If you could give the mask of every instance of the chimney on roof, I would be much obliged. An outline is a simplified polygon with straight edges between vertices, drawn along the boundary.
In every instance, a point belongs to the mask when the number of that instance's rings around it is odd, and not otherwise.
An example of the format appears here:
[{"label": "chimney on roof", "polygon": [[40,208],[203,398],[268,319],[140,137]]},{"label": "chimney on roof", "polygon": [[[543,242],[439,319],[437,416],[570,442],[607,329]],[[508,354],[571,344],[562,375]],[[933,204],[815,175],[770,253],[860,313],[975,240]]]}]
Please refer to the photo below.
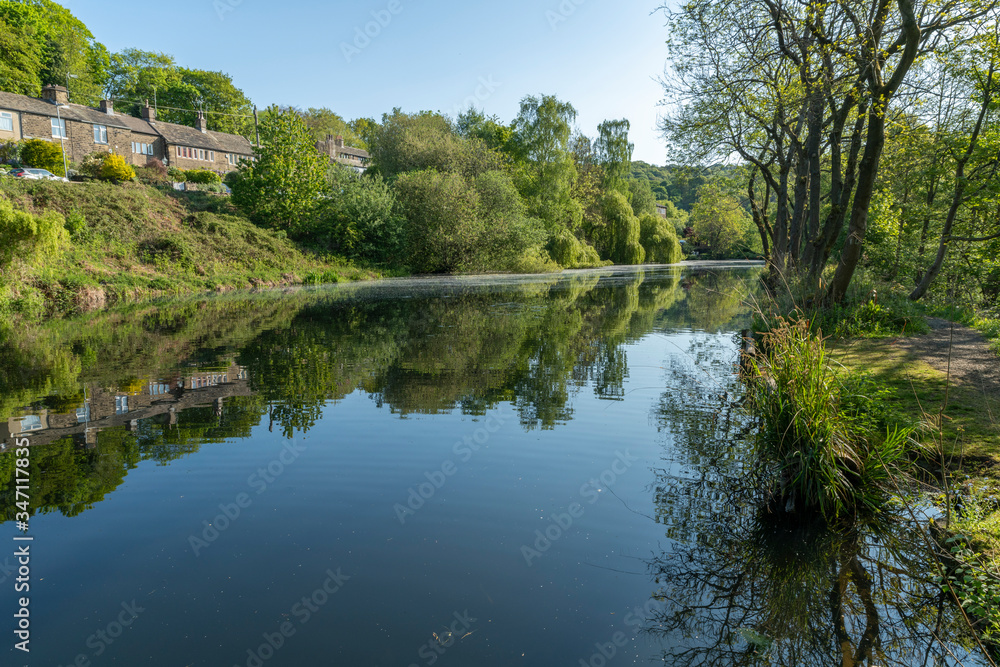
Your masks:
[{"label": "chimney on roof", "polygon": [[66,87],[54,84],[49,84],[42,89],[42,99],[53,103],[54,104],[68,104],[68,90]]},{"label": "chimney on roof", "polygon": [[196,121],[196,127],[199,131],[203,133],[207,133],[207,121],[205,115],[203,111],[199,111]]},{"label": "chimney on roof", "polygon": [[113,102],[112,100],[102,100],[99,105],[101,111],[110,116],[114,115]]},{"label": "chimney on roof", "polygon": [[334,142],[336,147],[339,148],[343,148],[344,144],[344,139],[342,135],[337,135]]},{"label": "chimney on roof", "polygon": [[149,122],[156,120],[156,113],[154,108],[150,107],[147,100],[145,100],[144,105],[141,110],[141,117],[145,120]]}]

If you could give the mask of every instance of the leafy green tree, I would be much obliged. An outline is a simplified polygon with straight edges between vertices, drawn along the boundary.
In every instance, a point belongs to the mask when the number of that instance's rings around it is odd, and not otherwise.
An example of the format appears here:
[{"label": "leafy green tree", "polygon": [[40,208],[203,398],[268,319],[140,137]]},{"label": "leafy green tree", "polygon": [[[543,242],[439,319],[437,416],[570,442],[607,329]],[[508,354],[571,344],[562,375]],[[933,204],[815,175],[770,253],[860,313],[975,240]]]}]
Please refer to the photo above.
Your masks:
[{"label": "leafy green tree", "polygon": [[515,169],[519,189],[528,201],[529,212],[544,221],[550,233],[562,227],[573,230],[580,226],[583,216],[582,206],[573,200],[571,191],[577,176],[576,167],[569,146],[572,125],[578,113],[570,103],[560,101],[554,96],[546,95],[541,97],[527,96],[522,99],[519,114],[512,126],[514,132],[512,151],[519,163]]},{"label": "leafy green tree", "polygon": [[460,137],[478,139],[484,142],[486,146],[496,151],[504,153],[509,152],[514,135],[512,129],[501,122],[497,116],[486,117],[480,110],[471,107],[455,119],[455,131]]},{"label": "leafy green tree", "polygon": [[693,208],[689,220],[698,241],[708,246],[716,257],[727,257],[736,252],[739,247],[745,244],[750,224],[749,218],[737,199],[717,183],[712,182],[699,189],[699,197]]},{"label": "leafy green tree", "polygon": [[0,5],[0,52],[4,56],[0,61],[0,89],[38,97],[42,86],[50,83],[69,87],[70,101],[86,104],[95,103],[103,83],[107,61],[107,52],[103,45],[96,42],[87,27],[67,9],[50,0],[1,0]]},{"label": "leafy green tree", "polygon": [[407,114],[396,108],[389,114],[383,114],[382,123],[373,131],[369,141],[369,150],[377,171],[390,181],[404,172],[432,169],[444,172],[455,172],[471,178],[483,173],[501,168],[503,161],[499,153],[490,149],[481,139],[461,137],[455,134],[449,120],[439,114],[426,111],[414,114]]},{"label": "leafy green tree", "polygon": [[485,231],[477,214],[478,194],[459,173],[428,170],[406,172],[399,177],[395,185],[403,214],[407,221],[407,253],[410,267],[418,272],[429,273],[461,271],[474,252],[476,242]]},{"label": "leafy green tree", "polygon": [[480,175],[473,181],[479,199],[478,214],[482,221],[483,233],[475,248],[476,262],[481,270],[507,270],[515,268],[524,253],[532,249],[540,247],[547,237],[540,220],[528,217],[526,207],[509,175],[501,171],[491,171]]},{"label": "leafy green tree", "polygon": [[47,170],[59,176],[64,176],[63,150],[59,143],[47,141],[40,139],[30,139],[21,143],[20,152],[20,159],[22,163],[28,166]]},{"label": "leafy green tree", "polygon": [[673,264],[682,260],[682,251],[673,226],[669,221],[657,214],[645,213],[639,216],[640,228],[640,242],[645,252],[645,261],[651,263]]},{"label": "leafy green tree", "polygon": [[598,137],[594,144],[594,150],[598,164],[603,167],[603,185],[605,189],[622,191],[626,188],[624,182],[631,169],[631,159],[634,146],[627,138],[631,123],[626,119],[619,120],[607,120],[598,125]]},{"label": "leafy green tree", "polygon": [[298,234],[308,229],[311,217],[316,212],[321,194],[326,183],[327,159],[319,153],[302,118],[295,112],[271,107],[265,113],[260,126],[262,145],[258,148],[256,160],[244,161],[231,179],[232,200],[255,224]]},{"label": "leafy green tree", "polygon": [[337,164],[331,165],[327,192],[319,211],[314,220],[316,225],[306,233],[309,240],[348,257],[378,262],[399,261],[403,239],[401,222],[395,212],[396,200],[394,191],[380,175],[359,175],[352,169]]},{"label": "leafy green tree", "polygon": [[108,99],[123,99],[133,103],[148,99],[151,103],[158,98],[158,93],[180,82],[181,75],[172,56],[162,53],[149,52],[134,48],[128,48],[110,55],[104,89],[104,97]]},{"label": "leafy green tree", "polygon": [[540,247],[546,235],[539,221],[528,217],[523,203],[509,176],[501,171],[486,172],[468,180],[457,173],[425,170],[402,174],[396,183],[396,190],[406,222],[407,254],[410,266],[419,272],[501,271],[514,269],[525,254]]},{"label": "leafy green tree", "polygon": [[323,141],[328,136],[342,136],[347,145],[363,149],[368,147],[363,137],[356,133],[349,123],[342,116],[327,108],[309,108],[304,111],[300,111],[315,141]]},{"label": "leafy green tree", "polygon": [[104,46],[96,42],[90,30],[66,8],[50,0],[32,0],[44,17],[44,23],[41,27],[44,35],[44,62],[41,74],[42,85],[53,83],[68,86],[70,101],[82,104],[95,104],[99,97],[106,73],[107,51]]},{"label": "leafy green tree", "polygon": [[373,142],[372,139],[379,126],[378,122],[371,118],[363,118],[365,117],[351,120],[349,126],[357,137],[359,137],[366,148],[370,148]]},{"label": "leafy green tree", "polygon": [[640,217],[646,214],[657,215],[657,210],[656,201],[651,188],[649,181],[643,178],[627,178],[624,183],[634,214]]},{"label": "leafy green tree", "polygon": [[192,126],[196,123],[197,110],[205,110],[208,130],[253,137],[254,128],[252,116],[253,105],[243,92],[233,84],[231,77],[226,73],[192,69],[178,68],[176,72],[180,77],[169,77],[163,90],[157,90],[157,103],[166,107],[157,113],[163,121]]},{"label": "leafy green tree", "polygon": [[645,258],[645,251],[640,242],[640,221],[634,214],[624,195],[613,190],[605,194],[603,208],[605,223],[602,229],[597,230],[596,237],[601,241],[597,249],[602,250],[602,255],[617,264],[641,264]]},{"label": "leafy green tree", "polygon": [[[26,26],[9,21],[8,17],[0,17],[0,90],[36,97],[40,95],[41,88],[40,79],[42,64],[41,46],[31,37]],[[10,1],[2,4],[15,4]]]}]

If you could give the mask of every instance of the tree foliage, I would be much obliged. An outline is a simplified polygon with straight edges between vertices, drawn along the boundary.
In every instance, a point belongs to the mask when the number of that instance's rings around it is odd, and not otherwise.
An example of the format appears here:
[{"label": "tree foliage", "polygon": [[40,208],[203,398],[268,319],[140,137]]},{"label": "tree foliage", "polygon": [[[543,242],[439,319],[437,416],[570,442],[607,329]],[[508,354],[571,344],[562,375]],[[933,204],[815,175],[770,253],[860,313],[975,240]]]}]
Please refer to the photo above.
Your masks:
[{"label": "tree foliage", "polygon": [[47,141],[40,139],[30,139],[20,143],[20,159],[22,163],[28,166],[47,170],[59,176],[65,176],[62,147],[59,143]]},{"label": "tree foliage", "polygon": [[816,285],[836,246],[840,249],[836,272],[827,290],[830,301],[841,301],[861,258],[889,123],[902,95],[909,95],[914,65],[952,40],[963,41],[984,18],[995,25],[994,2],[973,0],[953,3],[859,0],[787,2],[780,0],[749,0],[735,3],[718,0],[695,0],[670,15],[672,77],[666,82],[667,100],[677,111],[664,119],[663,130],[673,140],[678,156],[688,162],[727,161],[735,156],[751,166],[747,191],[773,276],[798,271]]},{"label": "tree foliage", "polygon": [[631,169],[631,161],[634,145],[627,140],[630,124],[626,118],[619,120],[607,120],[598,125],[598,136],[594,144],[594,151],[597,163],[601,165],[603,171],[604,187],[610,190],[622,190],[626,187],[625,180]]},{"label": "tree foliage", "polygon": [[260,126],[262,145],[257,149],[257,159],[242,162],[231,182],[233,203],[245,212],[252,221],[262,226],[287,231],[294,235],[302,233],[308,229],[319,202],[319,198],[325,184],[327,161],[316,149],[310,133],[301,117],[293,111],[271,107],[265,113]]}]

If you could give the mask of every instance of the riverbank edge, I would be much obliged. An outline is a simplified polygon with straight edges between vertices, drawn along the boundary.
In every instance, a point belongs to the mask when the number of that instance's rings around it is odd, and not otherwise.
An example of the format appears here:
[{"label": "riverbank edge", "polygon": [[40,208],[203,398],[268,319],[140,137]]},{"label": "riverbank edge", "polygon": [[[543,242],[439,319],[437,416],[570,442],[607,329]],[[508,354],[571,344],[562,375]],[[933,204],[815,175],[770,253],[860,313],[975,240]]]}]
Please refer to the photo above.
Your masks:
[{"label": "riverbank edge", "polygon": [[212,290],[175,288],[170,290],[138,289],[128,292],[115,291],[109,296],[100,288],[91,286],[71,288],[62,292],[47,292],[45,302],[33,312],[16,313],[17,320],[39,324],[48,320],[159,302],[164,303],[174,299],[188,299],[211,298],[221,295],[237,296],[241,294],[252,295],[296,289],[311,289],[350,285],[365,286],[394,285],[409,282],[415,286],[432,281],[440,284],[442,280],[457,286],[469,286],[484,282],[523,282],[564,275],[596,274],[609,276],[635,272],[636,270],[674,268],[682,270],[720,270],[762,267],[764,262],[753,260],[694,260],[671,264],[614,265],[583,269],[564,269],[560,271],[543,273],[435,274],[411,274],[401,270],[367,269],[355,267],[332,266],[323,274],[311,274],[301,277],[288,270],[280,270],[283,276],[279,280],[252,279],[249,283],[242,280],[222,282]]}]

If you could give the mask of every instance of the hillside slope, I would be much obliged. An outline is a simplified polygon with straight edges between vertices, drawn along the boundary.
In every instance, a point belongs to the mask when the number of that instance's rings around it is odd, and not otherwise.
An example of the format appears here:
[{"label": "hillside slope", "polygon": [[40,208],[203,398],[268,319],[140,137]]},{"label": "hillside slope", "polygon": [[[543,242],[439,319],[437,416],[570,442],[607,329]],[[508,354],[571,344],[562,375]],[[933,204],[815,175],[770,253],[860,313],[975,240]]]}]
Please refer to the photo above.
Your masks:
[{"label": "hillside slope", "polygon": [[378,274],[349,265],[339,258],[318,256],[296,246],[281,233],[261,229],[237,214],[226,197],[205,193],[168,191],[134,183],[66,183],[16,180],[6,177],[0,180],[0,197],[11,202],[15,209],[37,214],[55,210],[64,216],[71,243],[58,257],[45,257],[33,263],[15,260],[0,268],[0,309],[35,314],[88,310],[123,301],[133,301],[158,295],[373,278]]}]

